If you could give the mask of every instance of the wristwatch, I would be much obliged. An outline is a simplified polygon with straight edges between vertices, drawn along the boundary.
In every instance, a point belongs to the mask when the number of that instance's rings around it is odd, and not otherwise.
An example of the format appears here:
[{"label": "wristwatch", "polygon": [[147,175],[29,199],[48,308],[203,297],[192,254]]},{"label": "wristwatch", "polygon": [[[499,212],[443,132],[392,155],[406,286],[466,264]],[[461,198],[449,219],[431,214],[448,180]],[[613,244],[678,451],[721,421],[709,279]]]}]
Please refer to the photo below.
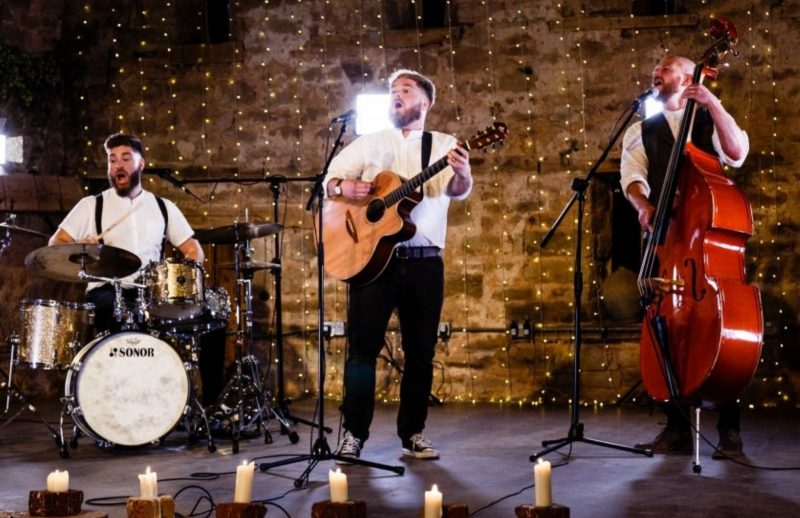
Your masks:
[{"label": "wristwatch", "polygon": [[339,178],[341,179],[337,179],[335,183],[333,188],[333,192],[335,197],[341,197],[343,193],[341,185],[343,181],[343,179]]}]

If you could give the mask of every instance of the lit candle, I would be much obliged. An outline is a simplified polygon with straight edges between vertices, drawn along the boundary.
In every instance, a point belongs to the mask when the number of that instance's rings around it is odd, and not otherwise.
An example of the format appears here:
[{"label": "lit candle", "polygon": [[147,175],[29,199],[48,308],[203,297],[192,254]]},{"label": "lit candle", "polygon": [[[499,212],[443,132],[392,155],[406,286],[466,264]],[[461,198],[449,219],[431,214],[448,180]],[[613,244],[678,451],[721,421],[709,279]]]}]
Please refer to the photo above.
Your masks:
[{"label": "lit candle", "polygon": [[54,492],[64,492],[68,491],[69,483],[69,475],[68,471],[62,471],[56,470],[47,475],[47,491]]},{"label": "lit candle", "polygon": [[425,491],[424,518],[441,518],[442,514],[442,494],[438,489],[436,484],[433,484],[430,491]]},{"label": "lit candle", "polygon": [[535,507],[550,507],[552,502],[551,471],[551,466],[550,462],[542,460],[540,457],[534,467],[535,499]]},{"label": "lit candle", "polygon": [[151,472],[150,466],[147,466],[145,474],[138,474],[140,485],[140,497],[144,499],[155,499],[158,497],[157,482],[157,472]]},{"label": "lit candle", "polygon": [[239,466],[237,466],[236,475],[234,501],[236,503],[250,503],[252,498],[252,492],[253,478],[255,466],[254,462],[249,462],[249,465],[246,460]]},{"label": "lit candle", "polygon": [[348,490],[346,474],[342,473],[340,468],[337,468],[335,472],[333,470],[329,470],[329,472],[330,502],[346,502],[348,499]]}]

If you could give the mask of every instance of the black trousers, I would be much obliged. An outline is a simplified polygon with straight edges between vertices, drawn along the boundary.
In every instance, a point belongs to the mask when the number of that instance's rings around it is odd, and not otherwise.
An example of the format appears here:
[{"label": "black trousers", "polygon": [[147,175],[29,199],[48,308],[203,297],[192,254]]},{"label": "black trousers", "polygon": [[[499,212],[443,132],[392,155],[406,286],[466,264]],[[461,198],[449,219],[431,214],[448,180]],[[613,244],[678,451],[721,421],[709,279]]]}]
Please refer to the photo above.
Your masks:
[{"label": "black trousers", "polygon": [[343,427],[362,441],[367,441],[374,413],[377,358],[384,345],[386,329],[393,310],[397,310],[401,329],[404,364],[400,390],[400,404],[397,419],[397,434],[403,441],[424,430],[433,376],[433,362],[444,289],[443,260],[439,257],[402,259],[393,256],[385,271],[374,281],[364,286],[349,288],[348,328],[348,356],[346,361],[344,378]]}]

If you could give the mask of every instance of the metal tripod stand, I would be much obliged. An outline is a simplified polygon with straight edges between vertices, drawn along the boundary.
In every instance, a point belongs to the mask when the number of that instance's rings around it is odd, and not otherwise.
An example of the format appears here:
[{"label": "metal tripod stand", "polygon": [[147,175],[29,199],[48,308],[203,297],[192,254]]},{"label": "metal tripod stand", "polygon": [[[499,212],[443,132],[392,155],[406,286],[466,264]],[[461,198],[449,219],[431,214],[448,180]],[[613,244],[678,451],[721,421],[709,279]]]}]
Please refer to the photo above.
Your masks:
[{"label": "metal tripod stand", "polygon": [[653,457],[652,450],[632,447],[590,438],[584,435],[584,426],[579,417],[580,397],[580,364],[582,342],[581,315],[581,297],[583,285],[582,264],[581,258],[582,248],[583,220],[586,191],[590,181],[616,141],[638,110],[643,97],[640,97],[630,107],[627,117],[614,133],[599,159],[595,162],[585,178],[575,178],[572,183],[574,194],[542,240],[540,246],[544,249],[576,200],[578,203],[576,221],[574,260],[573,289],[574,301],[573,306],[574,328],[573,383],[572,407],[570,427],[566,436],[558,439],[541,441],[544,450],[530,454],[529,459],[533,461],[551,452],[576,442],[581,442]]},{"label": "metal tripod stand", "polygon": [[[47,429],[51,437],[55,442],[56,447],[61,457],[65,458],[66,449],[62,438],[58,431],[49,423],[23,393],[13,382],[13,378],[14,360],[17,356],[17,351],[20,344],[20,338],[13,332],[6,340],[11,352],[9,362],[9,368],[8,373],[0,366],[0,374],[5,380],[0,382],[0,393],[5,393],[5,402],[3,410],[0,414],[0,430],[8,425],[15,419],[25,410],[31,412]],[[16,400],[22,405],[17,412],[10,416],[12,398]]]},{"label": "metal tripod stand", "polygon": [[235,348],[236,353],[235,373],[223,390],[212,414],[214,418],[228,424],[233,442],[232,453],[238,453],[240,440],[250,427],[256,426],[256,430],[263,430],[266,443],[272,443],[272,438],[267,425],[270,418],[276,419],[287,433],[292,444],[299,442],[299,437],[285,418],[271,406],[269,393],[262,388],[258,359],[249,352],[252,342],[252,279],[254,271],[245,266],[250,263],[252,251],[249,239],[238,237],[235,241],[235,263],[236,287],[234,296],[236,309],[235,313],[237,325]]}]

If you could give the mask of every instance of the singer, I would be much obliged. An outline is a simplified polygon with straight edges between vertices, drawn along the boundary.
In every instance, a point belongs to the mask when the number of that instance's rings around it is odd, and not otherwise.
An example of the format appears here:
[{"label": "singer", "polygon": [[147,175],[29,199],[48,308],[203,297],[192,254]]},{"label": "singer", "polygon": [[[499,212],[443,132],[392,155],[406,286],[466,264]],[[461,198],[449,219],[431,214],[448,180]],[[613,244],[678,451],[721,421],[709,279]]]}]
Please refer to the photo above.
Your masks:
[{"label": "singer", "polygon": [[[621,162],[621,184],[625,196],[637,212],[640,225],[648,232],[653,230],[652,219],[665,176],[673,143],[688,99],[694,99],[698,105],[691,140],[700,149],[717,156],[722,163],[735,167],[741,167],[749,151],[749,138],[714,94],[701,84],[692,84],[694,64],[690,59],[679,56],[667,56],[656,65],[652,73],[652,85],[665,109],[658,115],[631,125],[624,135]],[[692,453],[693,448],[690,424],[687,420],[689,406],[677,407],[678,403],[671,403],[662,407],[667,415],[667,424],[652,441],[634,445],[638,448],[651,449],[656,453]],[[735,401],[718,408],[719,416],[718,424],[719,440],[718,450],[713,455],[714,460],[742,456],[742,441],[740,435],[740,408]]]},{"label": "singer", "polygon": [[345,434],[338,452],[338,456],[357,458],[369,436],[375,401],[376,360],[384,344],[384,337],[390,316],[396,308],[399,317],[405,361],[400,390],[400,404],[397,421],[397,433],[401,441],[403,455],[420,459],[436,459],[440,454],[423,434],[433,376],[433,362],[444,289],[444,270],[441,251],[445,243],[448,207],[451,199],[464,200],[473,188],[468,152],[451,136],[444,133],[424,131],[425,119],[435,100],[435,86],[429,78],[410,70],[397,70],[389,77],[390,97],[389,115],[396,128],[362,136],[343,149],[331,162],[325,190],[329,198],[343,197],[361,201],[373,191],[372,180],[383,170],[390,169],[399,176],[410,179],[429,164],[447,156],[448,166],[424,185],[424,199],[409,213],[417,231],[410,240],[399,243],[384,271],[369,284],[349,287],[348,328],[348,353],[345,366],[343,411]]}]

